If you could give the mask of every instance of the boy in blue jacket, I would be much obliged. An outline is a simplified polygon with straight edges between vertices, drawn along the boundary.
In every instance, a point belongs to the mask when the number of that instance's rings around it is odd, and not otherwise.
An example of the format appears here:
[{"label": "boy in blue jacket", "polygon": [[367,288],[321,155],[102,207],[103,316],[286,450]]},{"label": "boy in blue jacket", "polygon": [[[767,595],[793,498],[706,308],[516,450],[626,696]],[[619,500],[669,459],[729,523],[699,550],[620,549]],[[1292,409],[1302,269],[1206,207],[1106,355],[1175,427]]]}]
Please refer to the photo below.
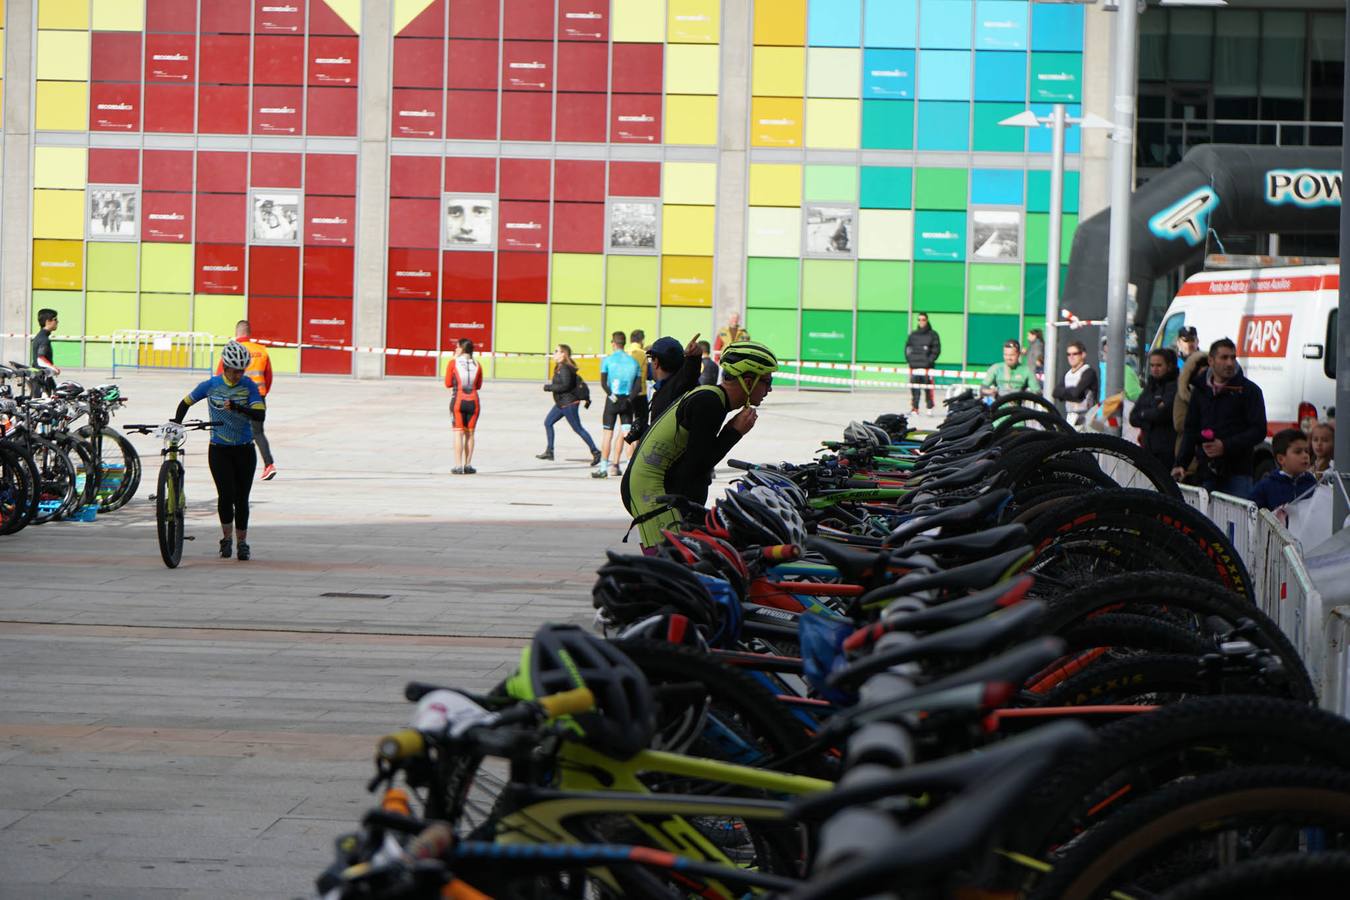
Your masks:
[{"label": "boy in blue jacket", "polygon": [[1251,499],[1261,509],[1275,509],[1305,495],[1314,489],[1317,482],[1316,477],[1309,471],[1311,464],[1308,438],[1303,432],[1295,427],[1278,432],[1271,442],[1278,468],[1269,473],[1257,483]]}]

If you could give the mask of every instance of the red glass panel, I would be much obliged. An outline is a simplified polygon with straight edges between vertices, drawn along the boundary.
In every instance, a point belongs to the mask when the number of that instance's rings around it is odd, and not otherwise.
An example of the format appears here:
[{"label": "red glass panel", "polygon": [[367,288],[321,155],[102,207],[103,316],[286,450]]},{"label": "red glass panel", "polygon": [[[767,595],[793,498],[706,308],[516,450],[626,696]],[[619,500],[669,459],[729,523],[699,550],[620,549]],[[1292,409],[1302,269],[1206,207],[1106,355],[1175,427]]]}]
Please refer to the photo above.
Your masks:
[{"label": "red glass panel", "polygon": [[557,82],[559,91],[586,92],[606,92],[608,79],[608,46],[600,43],[562,42],[557,46]]},{"label": "red glass panel", "polygon": [[435,299],[438,293],[439,261],[440,251],[430,249],[390,248],[388,260],[388,292],[391,297],[426,299]]},{"label": "red glass panel", "polygon": [[325,245],[352,246],[354,242],[355,210],[355,197],[318,196],[307,195],[304,208],[305,229],[303,238],[306,245]]},{"label": "red glass panel", "polygon": [[384,359],[385,375],[393,377],[407,376],[430,377],[437,376],[436,368],[438,363],[435,355],[410,356],[386,355]]},{"label": "red glass panel", "polygon": [[197,4],[191,0],[147,0],[146,13],[147,30],[151,32],[171,32],[196,33]]},{"label": "red glass panel", "polygon": [[554,195],[556,200],[575,200],[601,202],[605,199],[605,164],[603,160],[560,160],[555,161],[555,186]]},{"label": "red glass panel", "polygon": [[390,196],[395,197],[413,197],[436,198],[440,196],[440,177],[441,161],[439,157],[424,157],[394,156],[390,159]]},{"label": "red glass panel", "polygon": [[253,81],[255,85],[274,85],[297,86],[303,84],[304,68],[304,38],[298,36],[260,35],[254,38],[253,69]]},{"label": "red glass panel", "polygon": [[[178,84],[189,84],[195,82],[197,57],[196,36],[191,34],[152,34],[146,36],[144,59],[144,78],[146,82],[164,82]],[[138,75],[130,80],[140,80]]]},{"label": "red glass panel", "polygon": [[248,300],[247,311],[254,338],[265,341],[274,341],[294,344],[298,342],[299,328],[299,300],[295,297],[275,297],[251,295]]},{"label": "red glass panel", "polygon": [[[139,82],[141,78],[140,62],[141,54],[141,34],[133,32],[94,32],[91,36],[91,63],[90,76],[93,81]],[[146,76],[148,81],[150,73],[147,68]]]},{"label": "red glass panel", "polygon": [[139,150],[132,149],[90,148],[88,160],[88,180],[90,184],[139,184]]},{"label": "red glass panel", "polygon": [[144,92],[144,130],[150,132],[190,134],[194,132],[194,89],[191,85],[146,84]]},{"label": "red glass panel", "polygon": [[446,137],[453,139],[473,139],[492,140],[497,138],[497,115],[498,95],[497,91],[465,91],[451,90],[446,93],[447,129]]},{"label": "red glass panel", "polygon": [[557,129],[556,140],[562,142],[596,142],[603,143],[606,139],[607,94],[603,93],[558,93],[557,98]]},{"label": "red glass panel", "polygon": [[613,48],[613,71],[612,90],[616,93],[660,93],[663,87],[662,76],[662,44],[648,43],[614,43]]},{"label": "red glass panel", "polygon": [[197,240],[206,242],[241,243],[246,242],[248,216],[247,197],[241,193],[198,193],[196,199]]},{"label": "red glass panel", "polygon": [[[394,40],[392,82],[393,87],[430,88],[441,88],[444,84],[445,40],[436,39],[396,37]],[[496,68],[494,59],[491,71]]]},{"label": "red glass panel", "polygon": [[248,154],[244,152],[220,151],[203,151],[197,152],[197,170],[196,183],[198,192],[210,192],[243,193],[247,188],[247,176]]},{"label": "red glass panel", "polygon": [[601,203],[556,203],[554,207],[553,252],[588,253],[601,253],[604,248],[605,204]]},{"label": "red glass panel", "polygon": [[305,3],[301,0],[255,0],[254,32],[261,35],[268,34],[303,34],[305,30]]},{"label": "red glass panel", "polygon": [[499,302],[513,301],[522,302],[547,302],[548,264],[549,254],[529,252],[499,252],[498,257],[497,291]]},{"label": "red glass panel", "polygon": [[611,106],[611,141],[619,143],[659,144],[661,137],[661,116],[662,96],[658,94],[613,94]]},{"label": "red glass panel", "polygon": [[501,161],[500,178],[501,187],[500,194],[503,199],[514,200],[547,200],[550,195],[550,167],[548,159],[528,159],[503,157]]},{"label": "red glass panel", "polygon": [[353,294],[353,249],[349,247],[311,247],[305,247],[302,270],[304,296],[349,297]]},{"label": "red glass panel", "polygon": [[552,41],[554,37],[553,26],[554,0],[505,0],[503,33],[506,38]]},{"label": "red glass panel", "polygon": [[306,133],[315,136],[355,136],[357,132],[358,106],[358,88],[338,88],[312,87],[307,90],[306,119]]},{"label": "red glass panel", "polygon": [[446,28],[446,16],[448,0],[435,0],[398,33],[398,37],[444,37]]},{"label": "red glass panel", "polygon": [[321,194],[354,196],[356,188],[356,156],[352,154],[334,154],[310,153],[305,156],[305,190],[311,194]]},{"label": "red glass panel", "polygon": [[507,91],[502,94],[502,118],[501,139],[506,140],[547,141],[552,139],[552,95],[544,92],[529,92]]},{"label": "red glass panel", "polygon": [[204,134],[245,134],[248,129],[248,104],[249,88],[244,85],[203,85],[198,88],[200,100],[199,131]]},{"label": "red glass panel", "polygon": [[449,87],[480,90],[497,89],[499,82],[499,46],[497,40],[451,39],[448,43],[448,70],[447,82]]},{"label": "red glass panel", "polygon": [[439,199],[393,198],[390,203],[388,244],[392,247],[437,248],[440,244]]},{"label": "red glass panel", "polygon": [[444,190],[469,193],[495,193],[497,189],[497,160],[493,158],[469,157],[448,157],[444,159],[445,182]]},{"label": "red glass panel", "polygon": [[199,59],[200,63],[199,80],[203,83],[230,84],[247,84],[249,80],[249,40],[248,36],[202,34],[200,41]]},{"label": "red glass panel", "polygon": [[300,277],[300,251],[298,247],[252,246],[249,251],[249,263],[248,272],[249,294],[253,296],[264,294],[275,296],[297,297],[299,293]]},{"label": "red glass panel", "polygon": [[358,38],[336,37],[311,37],[309,41],[308,84],[312,86],[353,86],[357,85],[359,47]]},{"label": "red glass panel", "polygon": [[[394,88],[392,92],[392,137],[440,138],[443,94],[440,90]],[[495,94],[491,94],[493,99],[495,107]]]},{"label": "red glass panel", "polygon": [[[437,304],[434,300],[400,299],[390,298],[387,303],[386,344],[389,348],[416,350],[435,350],[437,333]],[[435,357],[422,357],[421,361],[434,367]],[[386,358],[391,362],[399,357],[390,356]],[[401,357],[405,362],[410,357]]]},{"label": "red glass panel", "polygon": [[144,171],[143,188],[148,191],[192,191],[194,182],[193,152],[189,150],[159,150],[145,149],[144,154]]},{"label": "red glass panel", "polygon": [[550,42],[536,41],[504,41],[503,47],[501,84],[505,90],[528,91],[549,91],[552,87],[552,76],[554,44]]},{"label": "red glass panel", "polygon": [[140,85],[136,83],[92,83],[90,87],[90,107],[89,130],[94,131],[134,132],[140,129]]},{"label": "red glass panel", "polygon": [[302,155],[298,153],[272,153],[254,152],[251,158],[251,187],[299,187],[301,183],[301,175]]},{"label": "red glass panel", "polygon": [[197,294],[223,294],[238,295],[244,293],[246,248],[241,244],[220,244],[198,243],[196,247],[194,289]]},{"label": "red glass panel", "polygon": [[203,34],[218,33],[236,33],[247,34],[251,29],[252,4],[242,0],[213,0],[201,4],[201,30]]},{"label": "red glass panel", "polygon": [[474,353],[486,353],[492,350],[492,307],[490,303],[462,302],[442,302],[440,347],[447,351],[456,347],[459,339],[466,338],[474,342]]},{"label": "red glass panel", "polygon": [[608,22],[609,4],[604,0],[559,0],[558,7],[559,20],[557,34],[559,41],[594,41],[605,42],[608,38]]},{"label": "red glass panel", "polygon": [[442,255],[442,298],[446,300],[462,300],[489,301],[493,298],[494,254],[489,252],[455,251],[445,251]]},{"label": "red glass panel", "polygon": [[[171,193],[146,191],[141,196],[141,218],[142,240],[146,242],[161,242],[190,243],[192,239],[192,212],[193,198],[191,193]],[[147,164],[147,173],[151,170]]]},{"label": "red glass panel", "polygon": [[622,162],[610,162],[609,173],[609,196],[626,197],[660,197],[660,164],[653,162]]},{"label": "red glass panel", "polygon": [[310,34],[327,35],[354,36],[355,32],[349,24],[331,8],[325,0],[311,0],[309,7],[309,15],[308,28]]},{"label": "red glass panel", "polygon": [[[301,341],[307,345],[331,346],[336,348],[351,346],[352,324],[352,301],[348,299],[320,299],[305,297],[303,304]],[[313,349],[307,347],[301,351],[301,372],[322,374],[350,374],[352,366],[351,352],[346,350]]]},{"label": "red glass panel", "polygon": [[255,134],[291,135],[300,134],[303,109],[303,89],[299,87],[255,86],[253,90],[253,102],[252,129]]},{"label": "red glass panel", "polygon": [[499,34],[499,8],[497,3],[485,2],[481,0],[452,0],[450,7],[449,30],[450,37],[471,37],[495,40]]},{"label": "red glass panel", "polygon": [[501,250],[547,251],[549,247],[549,203],[534,201],[503,201],[501,205],[498,245]]}]

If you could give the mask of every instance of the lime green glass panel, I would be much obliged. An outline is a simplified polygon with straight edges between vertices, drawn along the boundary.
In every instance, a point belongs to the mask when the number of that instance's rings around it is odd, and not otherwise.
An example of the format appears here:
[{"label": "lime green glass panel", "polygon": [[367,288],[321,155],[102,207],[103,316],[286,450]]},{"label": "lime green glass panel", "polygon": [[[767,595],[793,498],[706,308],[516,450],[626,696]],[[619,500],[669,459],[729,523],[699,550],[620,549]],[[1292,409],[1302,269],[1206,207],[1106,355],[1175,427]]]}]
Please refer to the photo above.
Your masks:
[{"label": "lime green glass panel", "polygon": [[804,192],[805,199],[809,201],[830,201],[854,203],[858,195],[858,170],[855,166],[809,165],[805,167]]},{"label": "lime green glass panel", "polygon": [[1018,103],[976,103],[974,111],[974,150],[981,151],[1024,152],[1027,128],[998,125],[1000,121],[1025,110],[1025,105]]},{"label": "lime green glass panel", "polygon": [[798,352],[799,316],[795,310],[775,309],[758,309],[753,307],[747,310],[745,326],[755,340],[763,342],[773,350],[780,360],[796,358]]},{"label": "lime green glass panel", "polygon": [[967,365],[971,367],[986,367],[1002,359],[1002,345],[1009,340],[1020,340],[1019,327],[1019,317],[1015,315],[970,315],[967,321],[968,328],[967,343]]},{"label": "lime green glass panel", "polygon": [[209,332],[220,341],[227,341],[234,336],[236,323],[246,317],[246,297],[231,295],[196,295],[194,299],[193,330],[200,332]]},{"label": "lime green glass panel", "polygon": [[864,166],[861,171],[861,204],[862,208],[881,209],[911,209],[913,170],[907,167],[894,167]]},{"label": "lime green glass panel", "polygon": [[605,309],[604,324],[604,333],[606,337],[616,331],[623,331],[630,339],[634,330],[642,330],[645,334],[645,345],[650,346],[659,336],[657,328],[657,310],[653,307],[629,307],[608,305]]},{"label": "lime green glass panel", "polygon": [[88,368],[111,369],[113,357],[111,343],[97,342],[88,342],[85,344],[84,365]]},{"label": "lime green glass panel", "polygon": [[522,303],[498,303],[496,313],[494,349],[506,352],[545,353],[552,349],[548,344],[548,308],[545,304]]},{"label": "lime green glass panel", "polygon": [[969,271],[970,287],[969,312],[974,313],[1003,313],[1017,315],[1021,310],[1021,296],[1022,280],[1019,266],[1006,264],[972,264]]},{"label": "lime green glass panel", "polygon": [[140,288],[143,292],[158,293],[185,293],[192,290],[193,280],[193,246],[184,244],[142,243]]},{"label": "lime green glass panel", "polygon": [[294,374],[299,372],[299,366],[300,354],[298,348],[269,348],[269,358],[272,364],[274,373]]},{"label": "lime green glass panel", "polygon": [[[1047,170],[1032,170],[1028,174],[1027,212],[1049,212],[1050,174]],[[1063,190],[1063,211],[1067,213],[1078,213],[1079,201],[1080,173],[1075,171],[1066,171],[1064,175]]]},{"label": "lime green glass panel", "polygon": [[915,262],[914,267],[914,302],[913,307],[916,312],[963,312],[965,308],[965,266],[961,263],[935,262]]},{"label": "lime green glass panel", "polygon": [[929,313],[930,326],[938,332],[943,347],[938,360],[939,367],[958,368],[962,366],[964,358],[966,318],[963,314],[943,313]]},{"label": "lime green glass panel", "polygon": [[554,303],[600,304],[603,296],[604,256],[597,254],[555,254],[552,258],[551,296]]},{"label": "lime green glass panel", "polygon": [[550,346],[562,343],[568,344],[576,356],[609,352],[609,342],[602,332],[602,310],[592,306],[560,304],[554,303],[551,310]]},{"label": "lime green glass panel", "polygon": [[800,261],[796,259],[764,258],[749,258],[747,266],[747,306],[794,309],[798,307],[800,284]]},{"label": "lime green glass panel", "polygon": [[[909,309],[910,299],[911,263],[906,261],[886,261],[864,260],[859,262],[857,307],[861,310],[877,310],[904,311]],[[860,330],[860,335],[866,333]]]},{"label": "lime green glass panel", "polygon": [[858,313],[857,361],[863,363],[904,363],[903,349],[907,334],[907,314],[902,312],[886,312],[867,311]]},{"label": "lime green glass panel", "polygon": [[[550,373],[547,364],[547,360],[543,357],[518,357],[516,358],[500,358],[494,359],[494,369],[493,376],[500,379],[535,380],[542,382],[548,379]],[[544,395],[546,400],[549,395]]]},{"label": "lime green glass panel", "polygon": [[55,340],[52,342],[53,358],[52,362],[59,368],[76,367],[83,366],[84,357],[81,341]]},{"label": "lime green glass panel", "polygon": [[802,314],[801,356],[803,360],[818,361],[851,362],[852,348],[853,312],[817,310],[806,310]]},{"label": "lime green glass panel", "polygon": [[[1033,213],[1027,215],[1027,226],[1025,260],[1030,263],[1044,263],[1048,261],[1049,228],[1049,215],[1042,213]],[[1061,248],[1061,263],[1068,264],[1073,236],[1078,224],[1078,216],[1074,214],[1066,214],[1062,221]]]},{"label": "lime green glass panel", "polygon": [[137,294],[126,292],[91,292],[87,295],[86,326],[89,334],[94,336],[111,335],[117,330],[137,328]]},{"label": "lime green glass panel", "polygon": [[165,294],[143,293],[140,297],[140,328],[146,330],[179,331],[191,331],[192,302],[189,294]]},{"label": "lime green glass panel", "polygon": [[89,242],[87,246],[87,286],[90,291],[135,291],[137,287],[137,261],[138,245],[133,243]]},{"label": "lime green glass panel", "polygon": [[606,303],[621,305],[656,305],[659,287],[659,258],[652,256],[616,256],[607,257]]},{"label": "lime green glass panel", "polygon": [[912,149],[914,144],[914,101],[867,100],[863,102],[862,149]]},{"label": "lime green glass panel", "polygon": [[58,312],[58,327],[53,336],[54,341],[64,338],[81,338],[85,333],[85,302],[83,293],[78,291],[57,291],[35,290],[32,294],[32,328],[36,330],[38,326],[36,319],[37,310],[50,307]]},{"label": "lime green glass panel", "polygon": [[847,260],[831,260],[807,259],[802,262],[802,305],[804,309],[834,309],[853,310],[856,290],[855,279],[855,263]]},{"label": "lime green glass panel", "polygon": [[914,205],[916,209],[929,210],[963,210],[967,208],[968,187],[967,189],[968,170],[951,168],[920,168],[915,171]]},{"label": "lime green glass panel", "polygon": [[712,343],[714,335],[712,310],[707,308],[693,307],[663,307],[660,312],[660,335],[671,335],[684,344],[696,334]]}]

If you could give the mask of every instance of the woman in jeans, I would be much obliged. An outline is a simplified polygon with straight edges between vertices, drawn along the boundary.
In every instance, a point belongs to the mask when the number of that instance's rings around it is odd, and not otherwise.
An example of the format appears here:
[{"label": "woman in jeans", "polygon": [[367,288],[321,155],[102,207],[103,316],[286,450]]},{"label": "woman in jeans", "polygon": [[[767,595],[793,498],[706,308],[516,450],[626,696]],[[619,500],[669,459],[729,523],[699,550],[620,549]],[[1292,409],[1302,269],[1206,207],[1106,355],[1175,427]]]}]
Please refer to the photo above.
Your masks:
[{"label": "woman in jeans", "polygon": [[553,355],[555,369],[551,383],[544,384],[544,389],[553,394],[554,406],[545,417],[544,424],[547,440],[547,447],[545,451],[537,455],[537,459],[554,460],[554,425],[561,419],[566,419],[571,428],[582,438],[592,454],[591,465],[597,465],[601,458],[600,452],[589,434],[581,424],[579,414],[581,400],[578,390],[580,384],[576,366],[572,359],[570,346],[560,343]]}]

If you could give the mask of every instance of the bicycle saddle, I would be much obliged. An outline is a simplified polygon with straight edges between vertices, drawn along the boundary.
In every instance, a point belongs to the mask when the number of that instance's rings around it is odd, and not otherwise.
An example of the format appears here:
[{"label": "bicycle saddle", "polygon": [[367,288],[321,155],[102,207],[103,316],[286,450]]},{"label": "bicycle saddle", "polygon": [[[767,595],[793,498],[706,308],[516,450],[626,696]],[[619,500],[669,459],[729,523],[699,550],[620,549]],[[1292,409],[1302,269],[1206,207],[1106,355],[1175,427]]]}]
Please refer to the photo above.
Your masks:
[{"label": "bicycle saddle", "polygon": [[884,635],[893,632],[926,633],[954,627],[979,619],[997,610],[1020,603],[1036,581],[1031,575],[1023,575],[1012,580],[998,584],[962,598],[931,606],[923,606],[903,614],[898,614],[858,629],[843,642],[843,650],[852,653],[868,648]]},{"label": "bicycle saddle", "polygon": [[[909,574],[856,598],[855,603],[858,608],[878,605],[882,601],[928,591],[950,592],[955,591],[967,592],[985,589],[1002,581],[1021,568],[1032,556],[1032,548],[1025,544],[999,554],[939,572],[918,572]],[[903,557],[895,557],[892,562],[903,563]]]},{"label": "bicycle saddle", "polygon": [[988,491],[975,498],[957,505],[929,514],[917,516],[902,524],[891,532],[883,543],[888,546],[902,546],[908,539],[934,528],[962,530],[979,526],[999,512],[1013,495],[1005,487]]},{"label": "bicycle saddle", "polygon": [[853,583],[873,582],[878,572],[884,571],[891,555],[891,551],[884,549],[862,548],[839,543],[817,536],[808,536],[805,544],[806,548],[817,553],[838,570],[845,581]]},{"label": "bicycle saddle", "polygon": [[917,486],[926,491],[941,491],[956,490],[973,486],[985,481],[998,471],[996,460],[986,459],[940,474],[934,473],[922,479]]},{"label": "bicycle saddle", "polygon": [[1027,530],[1022,523],[1013,523],[958,536],[934,538],[918,536],[907,542],[899,552],[907,553],[918,552],[928,555],[954,554],[971,557],[1002,552],[1023,544],[1027,538]]},{"label": "bicycle saddle", "polygon": [[987,459],[995,459],[1001,456],[1003,451],[1001,447],[989,446],[992,436],[981,433],[975,437],[980,438],[979,443],[958,452],[949,453],[942,451],[927,455],[919,459],[910,470],[911,474],[921,474],[957,463],[971,463]]}]

